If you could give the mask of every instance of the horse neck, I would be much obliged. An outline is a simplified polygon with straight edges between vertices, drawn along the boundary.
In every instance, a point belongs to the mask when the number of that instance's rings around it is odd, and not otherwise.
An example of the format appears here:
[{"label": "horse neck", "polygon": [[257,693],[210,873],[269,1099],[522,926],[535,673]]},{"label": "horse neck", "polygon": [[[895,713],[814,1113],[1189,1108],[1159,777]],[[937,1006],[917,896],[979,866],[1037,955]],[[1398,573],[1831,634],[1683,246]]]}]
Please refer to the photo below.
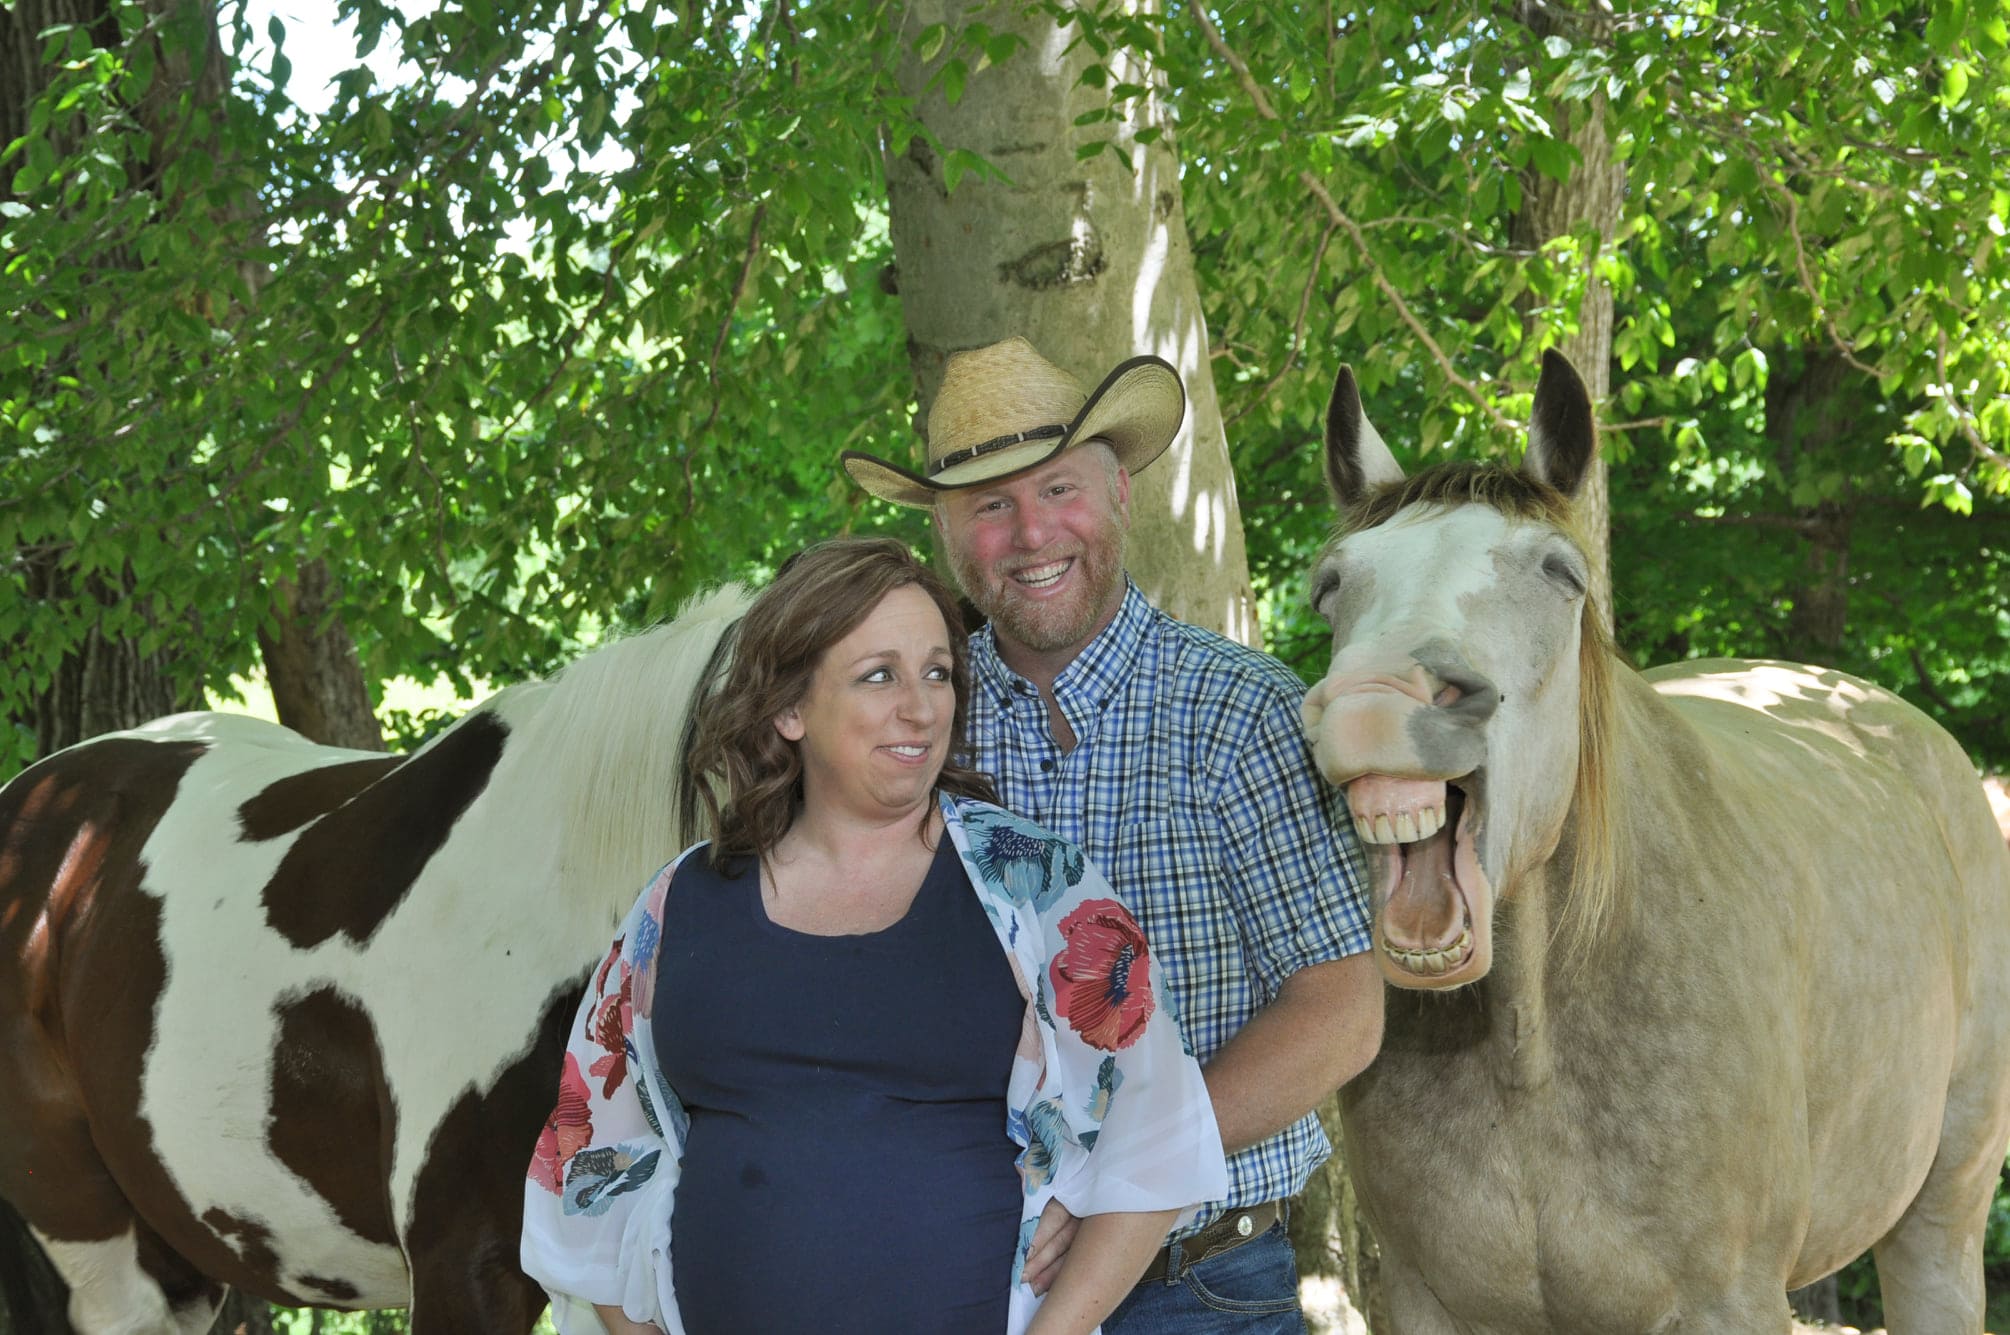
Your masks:
[{"label": "horse neck", "polygon": [[1597,924],[1579,950],[1569,947],[1584,904],[1573,878],[1579,842],[1587,833],[1588,814],[1572,804],[1553,850],[1515,878],[1512,896],[1495,910],[1495,964],[1478,986],[1496,1062],[1502,1077],[1515,1086],[1541,1085],[1552,1075],[1554,1043],[1576,1041],[1571,1034],[1558,1032],[1590,1013],[1585,1000],[1606,993],[1617,976],[1637,966],[1646,910],[1639,892],[1653,888],[1652,868],[1638,871],[1641,861],[1634,832],[1641,790],[1655,791],[1664,785],[1641,783],[1642,774],[1666,768],[1667,706],[1635,671],[1616,663],[1609,682],[1611,711],[1602,817],[1608,825],[1614,871],[1612,891]]},{"label": "horse neck", "polygon": [[530,690],[509,692],[492,703],[512,734],[494,782],[506,795],[493,805],[496,839],[549,842],[548,850],[525,850],[554,866],[554,893],[595,932],[610,927],[629,908],[646,879],[696,837],[681,813],[688,733],[723,639],[746,604],[745,591],[729,586],[664,626],[625,639],[576,661],[551,681]]}]

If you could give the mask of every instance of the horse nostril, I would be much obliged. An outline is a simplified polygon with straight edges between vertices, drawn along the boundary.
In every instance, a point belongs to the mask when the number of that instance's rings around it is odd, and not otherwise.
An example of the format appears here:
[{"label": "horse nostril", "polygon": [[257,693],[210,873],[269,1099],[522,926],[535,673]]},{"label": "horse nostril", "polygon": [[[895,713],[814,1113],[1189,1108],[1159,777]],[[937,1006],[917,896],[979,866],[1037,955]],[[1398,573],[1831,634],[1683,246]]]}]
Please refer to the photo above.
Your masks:
[{"label": "horse nostril", "polygon": [[1490,680],[1476,673],[1440,673],[1440,679],[1445,684],[1433,699],[1434,706],[1447,709],[1476,722],[1488,720],[1501,702],[1503,696]]}]

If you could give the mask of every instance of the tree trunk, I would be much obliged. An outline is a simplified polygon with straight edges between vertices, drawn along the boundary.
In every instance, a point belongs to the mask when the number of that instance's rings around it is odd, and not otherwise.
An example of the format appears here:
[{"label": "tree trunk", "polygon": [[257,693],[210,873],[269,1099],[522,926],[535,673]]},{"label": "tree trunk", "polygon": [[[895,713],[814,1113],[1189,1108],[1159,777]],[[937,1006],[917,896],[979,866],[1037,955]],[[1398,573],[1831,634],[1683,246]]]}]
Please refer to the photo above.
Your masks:
[{"label": "tree trunk", "polygon": [[[1850,433],[1864,404],[1853,392],[1860,387],[1841,357],[1826,351],[1781,356],[1773,367],[1766,386],[1766,433],[1779,473],[1790,491],[1820,472],[1834,441]],[[1804,662],[1835,662],[1842,649],[1847,625],[1854,501],[1846,480],[1840,495],[1821,496],[1812,503],[1794,506],[1796,530],[1806,544],[1804,576],[1787,590],[1791,602],[1785,642],[1777,647],[1779,656]]]},{"label": "tree trunk", "polygon": [[[1565,237],[1587,238],[1581,257],[1584,285],[1575,328],[1554,344],[1578,370],[1601,416],[1610,394],[1613,345],[1614,299],[1611,287],[1597,276],[1595,266],[1600,252],[1612,245],[1620,220],[1625,180],[1624,164],[1614,161],[1606,126],[1606,97],[1602,89],[1586,103],[1555,103],[1550,111],[1554,135],[1576,149],[1581,159],[1561,182],[1530,169],[1523,182],[1523,207],[1513,220],[1512,234],[1518,247],[1538,248]],[[1517,16],[1537,37],[1562,36],[1578,46],[1611,44],[1612,12],[1605,0],[1575,0],[1562,4],[1518,0]],[[1612,622],[1607,464],[1601,452],[1576,503],[1591,545],[1592,595],[1609,630]]]},{"label": "tree trunk", "polygon": [[280,722],[312,740],[328,745],[382,751],[385,747],[352,639],[335,613],[339,591],[324,561],[315,560],[302,566],[295,580],[280,582],[281,618],[275,628],[259,637],[269,683]]},{"label": "tree trunk", "polygon": [[1821,1322],[1832,1326],[1841,1324],[1842,1319],[1836,1277],[1831,1275],[1813,1284],[1790,1292],[1788,1296],[1791,1310],[1799,1320]]},{"label": "tree trunk", "polygon": [[[170,649],[147,654],[134,641],[112,638],[94,629],[58,663],[52,680],[36,699],[31,717],[19,721],[33,731],[36,757],[43,756],[104,732],[131,727],[156,717],[196,706],[200,697],[194,685],[177,679],[175,657]],[[45,557],[18,557],[30,600],[52,603],[81,602],[103,606],[132,595],[130,576],[113,583],[94,577],[80,586],[54,560]]]},{"label": "tree trunk", "polygon": [[[1154,92],[1134,101],[1120,120],[1081,127],[1075,117],[1104,106],[1102,90],[1078,86],[1084,69],[1103,58],[1040,12],[957,0],[912,0],[904,19],[900,89],[916,99],[917,115],[947,150],[972,151],[1009,177],[1003,182],[964,175],[951,192],[943,159],[919,136],[885,161],[897,276],[924,422],[949,354],[1019,333],[1090,387],[1128,356],[1155,352],[1179,368],[1189,397],[1188,417],[1171,449],[1134,481],[1128,568],[1152,601],[1174,615],[1251,644],[1258,640],[1239,509],[1207,351],[1208,342],[1192,265],[1168,114]],[[974,72],[956,104],[927,81],[956,55],[956,36],[973,18],[1028,44],[1003,63]],[[1157,72],[1113,51],[1109,79],[1156,89]],[[950,40],[926,63],[912,49],[916,36],[933,23],[947,24]],[[1081,161],[1075,149],[1107,136],[1132,158],[1107,150]],[[1164,134],[1140,145],[1136,136],[1151,129]]]},{"label": "tree trunk", "polygon": [[[382,743],[353,644],[333,612],[332,583],[321,561],[303,563],[298,585],[279,586],[279,630],[264,643],[281,718],[316,741],[382,750]],[[101,733],[201,705],[200,681],[192,670],[177,675],[174,650],[149,651],[91,628],[59,663],[50,682],[25,711],[8,720],[33,738],[34,754],[43,755]],[[213,106],[227,96],[227,71],[213,8],[192,0],[145,0],[151,15],[173,15],[136,40],[156,43],[158,73],[133,110],[154,145],[150,179],[160,181],[164,157],[190,147],[180,125],[190,101]],[[0,10],[0,88],[0,146],[32,132],[31,109],[50,81],[39,33],[56,25],[79,24],[101,45],[115,46],[121,36],[107,0],[20,0]],[[141,594],[130,573],[77,580],[67,569],[67,542],[47,542],[12,554],[31,600],[108,607]],[[198,22],[200,56],[160,44],[160,30],[184,30]],[[0,645],[11,662],[39,663],[34,645]],[[60,142],[86,131],[54,117],[48,134]],[[133,256],[105,252],[97,262],[112,267],[137,267]],[[226,211],[241,219],[257,206],[248,200]],[[254,293],[262,275],[248,270],[244,277]],[[5,197],[9,170],[0,172],[0,199]],[[61,358],[54,358],[47,374],[61,374]],[[159,627],[173,644],[173,627]]]},{"label": "tree trunk", "polygon": [[[104,731],[130,726],[190,704],[193,688],[176,680],[171,652],[146,652],[133,642],[111,638],[92,628],[59,660],[45,687],[6,720],[32,739],[32,755],[43,755]],[[104,0],[20,0],[0,10],[0,64],[6,96],[0,96],[0,145],[30,133],[32,106],[51,80],[38,33],[60,24],[83,24],[100,41],[116,40],[117,26],[108,19]],[[64,566],[64,549],[51,544],[8,553],[29,602],[81,604],[86,611],[122,602],[134,594],[130,575],[93,576],[79,581]],[[0,644],[0,653],[12,664],[42,664],[38,644]],[[61,1329],[60,1307],[55,1314],[15,1311],[16,1328],[36,1331],[46,1319]],[[83,126],[56,124],[50,135],[73,139],[85,132]],[[13,172],[0,169],[0,200],[9,197]]]},{"label": "tree trunk", "polygon": [[1380,1252],[1344,1167],[1338,1095],[1319,1105],[1318,1116],[1336,1155],[1309,1179],[1303,1192],[1293,1202],[1288,1227],[1301,1278],[1324,1276],[1338,1279],[1349,1303],[1374,1335],[1389,1335],[1392,1329],[1379,1272]]}]

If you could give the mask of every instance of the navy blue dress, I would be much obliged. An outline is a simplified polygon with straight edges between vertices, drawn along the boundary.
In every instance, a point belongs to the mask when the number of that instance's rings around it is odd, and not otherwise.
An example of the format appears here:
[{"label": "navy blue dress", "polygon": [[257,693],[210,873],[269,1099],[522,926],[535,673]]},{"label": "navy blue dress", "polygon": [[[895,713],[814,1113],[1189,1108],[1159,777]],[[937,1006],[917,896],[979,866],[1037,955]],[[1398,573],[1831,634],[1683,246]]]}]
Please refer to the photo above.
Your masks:
[{"label": "navy blue dress", "polygon": [[719,874],[702,849],[680,865],[667,897],[654,1015],[660,1067],[691,1118],[672,1216],[673,1283],[689,1335],[790,1335],[794,1332],[930,1335],[1004,1330],[1023,1197],[1006,1124],[1005,1093],[1025,1009],[1002,949],[946,834],[908,914],[884,931],[823,937],[780,928],[767,917],[754,865],[732,879]]}]

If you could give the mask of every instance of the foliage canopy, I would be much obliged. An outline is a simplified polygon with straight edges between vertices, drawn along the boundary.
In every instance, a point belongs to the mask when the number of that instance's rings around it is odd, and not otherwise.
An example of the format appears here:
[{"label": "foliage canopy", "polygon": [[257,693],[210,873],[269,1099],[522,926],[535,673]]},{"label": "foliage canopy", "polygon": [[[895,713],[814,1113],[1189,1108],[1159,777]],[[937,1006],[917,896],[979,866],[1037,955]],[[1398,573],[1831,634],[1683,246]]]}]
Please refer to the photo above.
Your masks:
[{"label": "foliage canopy", "polygon": [[[21,136],[0,147],[0,283],[11,318],[0,339],[0,570],[0,641],[14,645],[0,706],[17,715],[85,625],[199,646],[187,662],[214,682],[251,665],[276,579],[316,557],[333,566],[369,673],[505,680],[550,668],[610,623],[659,617],[705,582],[764,570],[806,540],[849,526],[920,527],[848,493],[829,463],[844,445],[905,454],[911,397],[898,308],[887,291],[882,151],[923,131],[892,83],[898,9],[855,0],[735,7],[469,1],[411,18],[381,0],[344,0],[339,11],[360,52],[396,49],[405,77],[346,69],[325,112],[296,101],[284,22],[226,6],[227,90],[205,99],[185,76],[212,41],[213,11],[181,0],[120,1],[106,23],[37,34],[50,77]],[[1151,50],[1164,88],[1097,79],[1110,102],[1165,97],[1183,158],[1186,204],[1272,646],[1309,670],[1321,647],[1296,583],[1329,522],[1313,446],[1332,367],[1353,360],[1382,431],[1407,459],[1514,452],[1539,349],[1569,325],[1587,280],[1615,289],[1614,542],[1622,637],[1642,658],[1725,651],[1814,655],[1896,685],[1950,722],[1980,759],[2010,764],[2010,620],[1999,605],[2010,515],[2010,274],[1997,254],[2009,215],[2010,92],[2003,2],[1806,11],[1783,0],[1617,7],[1609,25],[1532,29],[1498,6],[1082,8],[1042,5],[1096,51]],[[1512,222],[1536,176],[1568,179],[1575,153],[1557,132],[1559,109],[1598,107],[1628,170],[1619,235],[1518,249]],[[132,577],[135,595],[112,606],[26,597],[24,558]],[[942,88],[1014,52],[976,24],[919,34]],[[979,145],[935,145],[962,173],[990,171]]]}]

